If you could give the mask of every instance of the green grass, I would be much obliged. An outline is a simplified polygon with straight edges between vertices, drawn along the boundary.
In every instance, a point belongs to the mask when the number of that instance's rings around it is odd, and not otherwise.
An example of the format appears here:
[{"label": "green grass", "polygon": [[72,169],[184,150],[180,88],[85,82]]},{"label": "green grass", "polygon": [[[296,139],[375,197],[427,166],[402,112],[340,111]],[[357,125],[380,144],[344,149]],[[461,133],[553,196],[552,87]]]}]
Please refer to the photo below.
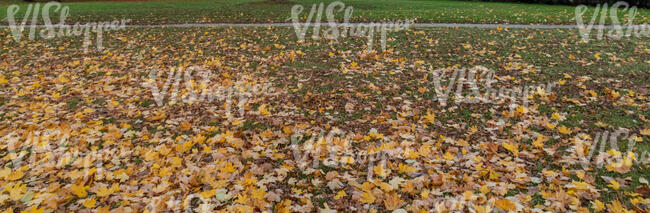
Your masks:
[{"label": "green grass", "polygon": [[[184,23],[215,23],[219,22],[244,23],[286,22],[291,15],[291,7],[295,4],[302,4],[305,8],[301,15],[305,17],[313,4],[323,2],[327,6],[332,0],[295,0],[284,4],[271,3],[258,0],[183,0],[179,1],[156,1],[142,2],[138,1],[116,2],[107,1],[77,2],[62,3],[70,8],[70,15],[66,23],[102,21],[107,21],[119,19],[132,19],[131,24]],[[354,10],[352,18],[352,22],[391,21],[410,19],[420,22],[461,23],[534,23],[557,24],[575,24],[575,6],[488,2],[473,2],[449,0],[376,0],[370,1],[354,0],[344,2],[346,6],[352,6]],[[21,6],[18,19],[22,18],[27,6],[25,2],[14,0],[0,2],[0,17],[6,17],[7,6],[11,4],[17,4]],[[648,23],[650,18],[650,10],[640,9],[635,19],[635,23]],[[595,8],[591,7],[588,11],[584,19],[588,21]],[[54,22],[58,23],[58,14],[51,12]],[[335,16],[341,21],[343,17],[342,12]],[[8,24],[5,19],[0,24]],[[623,12],[619,12],[619,16],[623,17]]]}]

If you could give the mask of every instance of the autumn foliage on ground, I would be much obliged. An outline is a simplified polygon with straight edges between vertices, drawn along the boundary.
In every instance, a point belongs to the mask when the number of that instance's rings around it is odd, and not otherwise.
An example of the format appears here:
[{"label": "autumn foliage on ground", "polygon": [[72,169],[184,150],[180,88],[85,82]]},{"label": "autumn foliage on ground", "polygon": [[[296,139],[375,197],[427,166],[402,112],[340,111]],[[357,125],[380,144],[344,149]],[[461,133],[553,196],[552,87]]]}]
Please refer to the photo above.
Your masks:
[{"label": "autumn foliage on ground", "polygon": [[[540,30],[427,28],[391,33],[387,51],[367,50],[365,37],[297,41],[291,28],[246,28],[206,27],[202,28],[131,28],[105,35],[104,50],[83,52],[81,38],[25,41],[2,40],[0,71],[0,164],[0,207],[8,212],[156,212],[189,208],[197,211],[254,212],[370,211],[375,212],[471,211],[644,212],[650,203],[647,154],[650,129],[648,90],[650,59],[647,39],[635,38],[582,42],[575,31],[559,29]],[[440,69],[444,80],[457,68],[477,68],[494,69],[495,89],[553,83],[553,88],[531,90],[528,104],[512,107],[509,101],[500,99],[477,103],[461,102],[451,95],[444,105],[437,98],[432,71]],[[609,148],[589,156],[598,133],[625,129],[635,136],[619,142],[618,149]],[[205,78],[195,73],[175,86],[164,87],[169,76],[192,67],[209,71]],[[200,99],[199,93],[230,88],[222,97]],[[176,99],[170,98],[174,87],[180,87]],[[156,101],[153,84],[163,98]],[[12,37],[8,30],[3,30],[0,37]]]}]

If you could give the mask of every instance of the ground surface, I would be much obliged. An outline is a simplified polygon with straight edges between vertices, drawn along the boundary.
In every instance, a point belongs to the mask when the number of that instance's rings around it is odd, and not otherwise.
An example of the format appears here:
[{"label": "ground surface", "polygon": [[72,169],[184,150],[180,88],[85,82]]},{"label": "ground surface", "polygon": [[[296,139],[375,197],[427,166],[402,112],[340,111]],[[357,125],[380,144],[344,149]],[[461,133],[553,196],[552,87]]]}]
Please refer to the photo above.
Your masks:
[{"label": "ground surface", "polygon": [[[620,212],[624,209],[641,212],[648,209],[650,194],[647,181],[650,132],[649,88],[650,54],[648,37],[581,41],[576,29],[527,29],[419,28],[390,33],[386,52],[375,43],[371,51],[367,51],[365,38],[309,39],[299,42],[292,27],[264,27],[244,28],[210,27],[188,28],[134,28],[104,33],[102,52],[91,43],[89,52],[83,52],[81,36],[15,41],[8,29],[1,29],[0,74],[0,161],[5,167],[0,172],[0,207],[11,210],[134,211],[195,208],[245,212],[271,210],[276,212],[336,209],[340,211],[443,210],[572,211],[604,211]],[[554,88],[536,89],[526,98],[531,102],[511,107],[505,99],[490,96],[485,103],[462,103],[459,98],[449,98],[443,107],[438,99],[433,70],[442,69],[443,91],[455,68],[495,71],[493,89],[555,84]],[[625,129],[634,137],[619,137],[614,143],[591,155],[601,133]],[[181,78],[178,85],[165,88],[167,78],[180,70],[208,70],[205,79],[196,71],[190,79]],[[213,99],[182,102],[182,98],[207,91],[222,95]],[[466,85],[462,93],[465,98],[473,95]],[[158,104],[154,88],[162,90]],[[485,84],[480,84],[480,94],[484,94]],[[204,202],[192,196],[211,200]]]}]

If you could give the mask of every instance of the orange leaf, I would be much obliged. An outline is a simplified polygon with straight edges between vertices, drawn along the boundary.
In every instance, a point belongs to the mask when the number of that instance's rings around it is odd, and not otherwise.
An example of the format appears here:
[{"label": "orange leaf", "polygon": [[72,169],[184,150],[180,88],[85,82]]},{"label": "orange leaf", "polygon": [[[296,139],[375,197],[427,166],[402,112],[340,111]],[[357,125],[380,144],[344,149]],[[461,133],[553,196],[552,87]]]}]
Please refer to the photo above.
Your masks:
[{"label": "orange leaf", "polygon": [[499,199],[501,200],[497,200],[496,203],[495,203],[498,208],[509,211],[515,211],[516,209],[516,208],[515,204],[510,201],[511,200],[505,199]]}]

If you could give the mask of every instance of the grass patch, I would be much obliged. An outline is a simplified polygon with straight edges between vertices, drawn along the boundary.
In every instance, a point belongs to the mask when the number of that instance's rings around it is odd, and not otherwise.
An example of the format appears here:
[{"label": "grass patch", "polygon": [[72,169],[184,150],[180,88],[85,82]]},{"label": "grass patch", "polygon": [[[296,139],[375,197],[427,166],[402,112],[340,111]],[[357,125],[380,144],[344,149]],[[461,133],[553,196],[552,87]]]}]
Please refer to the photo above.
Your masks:
[{"label": "grass patch", "polygon": [[[124,19],[131,19],[131,24],[190,23],[217,23],[221,22],[238,23],[284,22],[291,16],[291,6],[298,4],[306,8],[300,18],[306,18],[306,14],[313,4],[324,3],[326,7],[333,0],[302,0],[286,1],[278,3],[265,0],[234,0],[230,1],[216,0],[183,0],[179,1],[83,1],[63,2],[62,5],[70,7],[70,15],[65,23],[79,23]],[[575,23],[575,11],[574,6],[493,2],[478,2],[447,0],[429,0],[425,1],[411,0],[376,0],[372,1],[354,0],[345,2],[345,6],[352,6],[354,11],[351,21],[356,22],[367,22],[412,19],[418,22],[465,23],[530,23],[563,24]],[[14,0],[0,2],[0,17],[6,17],[8,4],[18,4],[21,9],[17,15],[19,20],[25,12],[28,3]],[[640,9],[634,21],[638,23],[648,23],[650,15],[650,10]],[[584,20],[588,20],[595,9],[591,7],[585,15]],[[51,16],[57,23],[59,14],[52,11]],[[624,13],[619,11],[620,20],[624,20]],[[336,18],[341,21],[344,15],[340,14]],[[0,23],[7,24],[6,19]]]}]

